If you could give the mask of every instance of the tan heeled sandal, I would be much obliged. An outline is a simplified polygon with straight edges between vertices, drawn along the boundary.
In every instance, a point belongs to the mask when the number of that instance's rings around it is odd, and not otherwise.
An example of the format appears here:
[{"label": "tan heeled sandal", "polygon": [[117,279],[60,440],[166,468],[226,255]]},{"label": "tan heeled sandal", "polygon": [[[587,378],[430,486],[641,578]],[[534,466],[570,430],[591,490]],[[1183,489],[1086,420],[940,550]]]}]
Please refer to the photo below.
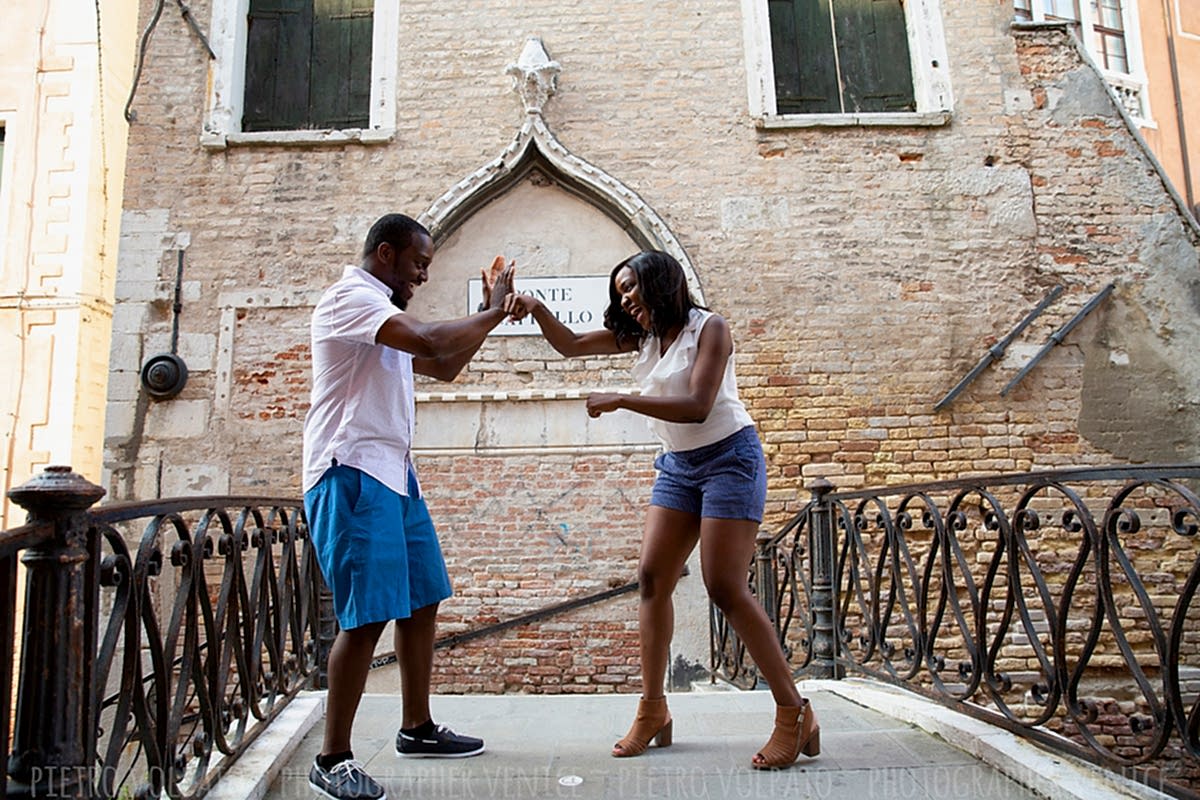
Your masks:
[{"label": "tan heeled sandal", "polygon": [[627,735],[613,746],[612,755],[619,758],[636,756],[644,753],[652,739],[658,747],[669,747],[672,742],[673,721],[668,711],[665,697],[651,700],[640,699],[635,720]]},{"label": "tan heeled sandal", "polygon": [[807,757],[816,757],[820,752],[820,729],[808,699],[802,699],[800,706],[777,706],[774,730],[768,742],[752,760],[752,767],[759,769],[776,769],[788,766],[794,762],[802,752]]}]

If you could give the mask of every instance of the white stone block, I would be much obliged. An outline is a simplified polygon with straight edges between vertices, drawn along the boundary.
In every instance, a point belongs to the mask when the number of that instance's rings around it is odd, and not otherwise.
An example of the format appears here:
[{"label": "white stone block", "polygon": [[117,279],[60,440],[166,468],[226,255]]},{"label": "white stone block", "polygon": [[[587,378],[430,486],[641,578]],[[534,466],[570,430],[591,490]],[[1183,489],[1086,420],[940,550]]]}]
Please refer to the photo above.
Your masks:
[{"label": "white stone block", "polygon": [[196,464],[192,465],[163,465],[161,495],[167,497],[228,494],[230,481],[228,471],[222,467],[211,464]]},{"label": "white stone block", "polygon": [[1026,89],[1015,88],[1011,89],[1006,89],[1003,94],[1004,100],[1004,108],[1006,113],[1013,114],[1022,113],[1033,109],[1033,100],[1031,92]]},{"label": "white stone block", "polygon": [[136,402],[141,392],[140,370],[129,369],[125,370],[114,370],[109,373],[108,393],[109,409],[114,404],[131,404]]},{"label": "white stone block", "polygon": [[129,333],[116,334],[115,330],[111,340],[110,359],[110,365],[112,369],[134,371],[140,370],[142,354],[142,336]]},{"label": "white stone block", "polygon": [[[110,399],[106,406],[105,439],[118,439],[131,436],[134,431],[134,427],[136,407],[135,403],[126,401],[114,401]],[[110,388],[113,383],[110,379]]]},{"label": "white stone block", "polygon": [[161,285],[156,276],[152,279],[134,279],[127,275],[123,280],[118,280],[115,287],[115,299],[118,303],[129,302],[149,303],[164,300],[166,296],[161,290]]},{"label": "white stone block", "polygon": [[722,228],[729,231],[748,230],[773,230],[787,226],[789,217],[789,206],[786,198],[774,197],[731,197],[722,199],[721,204]]},{"label": "white stone block", "polygon": [[112,324],[113,334],[140,334],[147,324],[148,306],[141,304],[128,303],[115,305],[113,309]]},{"label": "white stone block", "polygon": [[187,365],[189,372],[213,371],[215,365],[217,341],[216,336],[211,334],[181,334],[178,343],[178,354]]},{"label": "white stone block", "polygon": [[147,499],[162,496],[159,492],[158,475],[158,466],[161,455],[161,447],[143,445],[138,454],[137,462],[132,469],[133,479],[132,494],[124,499]]},{"label": "white stone block", "polygon": [[479,395],[466,399],[431,399],[418,405],[414,448],[426,450],[466,449],[477,450],[519,448],[590,448],[652,445],[656,442],[642,418],[627,412],[618,412],[595,419],[588,417],[582,397],[520,401]]},{"label": "white stone block", "polygon": [[165,209],[151,209],[149,210],[127,211],[122,214],[121,227],[123,240],[134,234],[141,234],[152,233],[160,236],[165,234],[169,220],[169,211]]},{"label": "white stone block", "polygon": [[[208,400],[174,400],[152,401],[147,410],[145,426],[145,436],[150,439],[196,438],[203,435],[207,432],[211,406]],[[167,497],[172,493],[166,492]]]},{"label": "white stone block", "polygon": [[171,333],[169,329],[156,329],[152,332],[146,332],[144,335],[144,352],[147,358],[155,354],[164,353],[169,353],[171,348]]}]

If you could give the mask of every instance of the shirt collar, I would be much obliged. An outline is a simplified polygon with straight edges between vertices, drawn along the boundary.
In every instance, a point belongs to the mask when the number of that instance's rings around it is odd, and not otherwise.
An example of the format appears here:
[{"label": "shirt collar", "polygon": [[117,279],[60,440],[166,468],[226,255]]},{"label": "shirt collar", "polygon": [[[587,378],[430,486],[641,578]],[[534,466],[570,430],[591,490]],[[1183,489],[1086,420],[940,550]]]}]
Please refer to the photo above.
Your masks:
[{"label": "shirt collar", "polygon": [[356,278],[377,289],[390,299],[393,294],[392,290],[384,283],[359,265],[355,265],[351,264],[344,267],[343,278]]}]

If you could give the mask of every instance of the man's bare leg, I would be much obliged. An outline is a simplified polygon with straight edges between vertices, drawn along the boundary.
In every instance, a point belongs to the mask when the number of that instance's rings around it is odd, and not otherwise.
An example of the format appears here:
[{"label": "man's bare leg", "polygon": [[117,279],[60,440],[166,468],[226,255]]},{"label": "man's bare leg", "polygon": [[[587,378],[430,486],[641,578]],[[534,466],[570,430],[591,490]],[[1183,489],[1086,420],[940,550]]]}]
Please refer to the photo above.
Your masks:
[{"label": "man's bare leg", "polygon": [[386,623],[379,622],[366,625],[355,629],[339,631],[331,648],[328,660],[328,675],[329,687],[326,702],[326,712],[322,754],[329,755],[350,751],[352,726],[365,686],[376,643]]},{"label": "man's bare leg", "polygon": [[397,737],[396,748],[399,755],[406,757],[454,758],[474,756],[484,751],[482,739],[458,734],[433,722],[430,707],[431,678],[436,631],[437,603],[416,610],[409,619],[395,621],[395,646],[401,679],[402,701],[402,725]]},{"label": "man's bare leg", "polygon": [[431,719],[429,700],[438,607],[437,603],[415,610],[409,619],[395,620],[394,645],[400,674],[402,698],[402,729],[414,728]]}]

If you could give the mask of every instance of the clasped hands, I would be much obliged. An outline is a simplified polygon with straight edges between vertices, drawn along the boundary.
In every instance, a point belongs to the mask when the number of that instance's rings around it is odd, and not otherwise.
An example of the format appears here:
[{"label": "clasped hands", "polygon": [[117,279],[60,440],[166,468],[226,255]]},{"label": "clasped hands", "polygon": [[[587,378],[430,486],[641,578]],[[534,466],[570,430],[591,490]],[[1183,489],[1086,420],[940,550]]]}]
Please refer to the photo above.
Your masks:
[{"label": "clasped hands", "polygon": [[[521,321],[530,314],[540,305],[540,301],[530,295],[519,294],[514,291],[515,259],[506,262],[504,256],[496,256],[489,269],[481,269],[483,289],[483,301],[480,306],[480,311],[500,308],[508,315],[506,320],[514,322]],[[589,417],[596,418],[602,414],[619,409],[620,394],[593,392],[586,399],[586,409]]]},{"label": "clasped hands", "polygon": [[514,322],[521,321],[532,312],[539,302],[531,296],[518,294],[514,291],[515,259],[506,262],[504,256],[496,256],[489,269],[481,269],[483,288],[483,299],[478,310],[503,309],[508,316],[507,321]]}]

